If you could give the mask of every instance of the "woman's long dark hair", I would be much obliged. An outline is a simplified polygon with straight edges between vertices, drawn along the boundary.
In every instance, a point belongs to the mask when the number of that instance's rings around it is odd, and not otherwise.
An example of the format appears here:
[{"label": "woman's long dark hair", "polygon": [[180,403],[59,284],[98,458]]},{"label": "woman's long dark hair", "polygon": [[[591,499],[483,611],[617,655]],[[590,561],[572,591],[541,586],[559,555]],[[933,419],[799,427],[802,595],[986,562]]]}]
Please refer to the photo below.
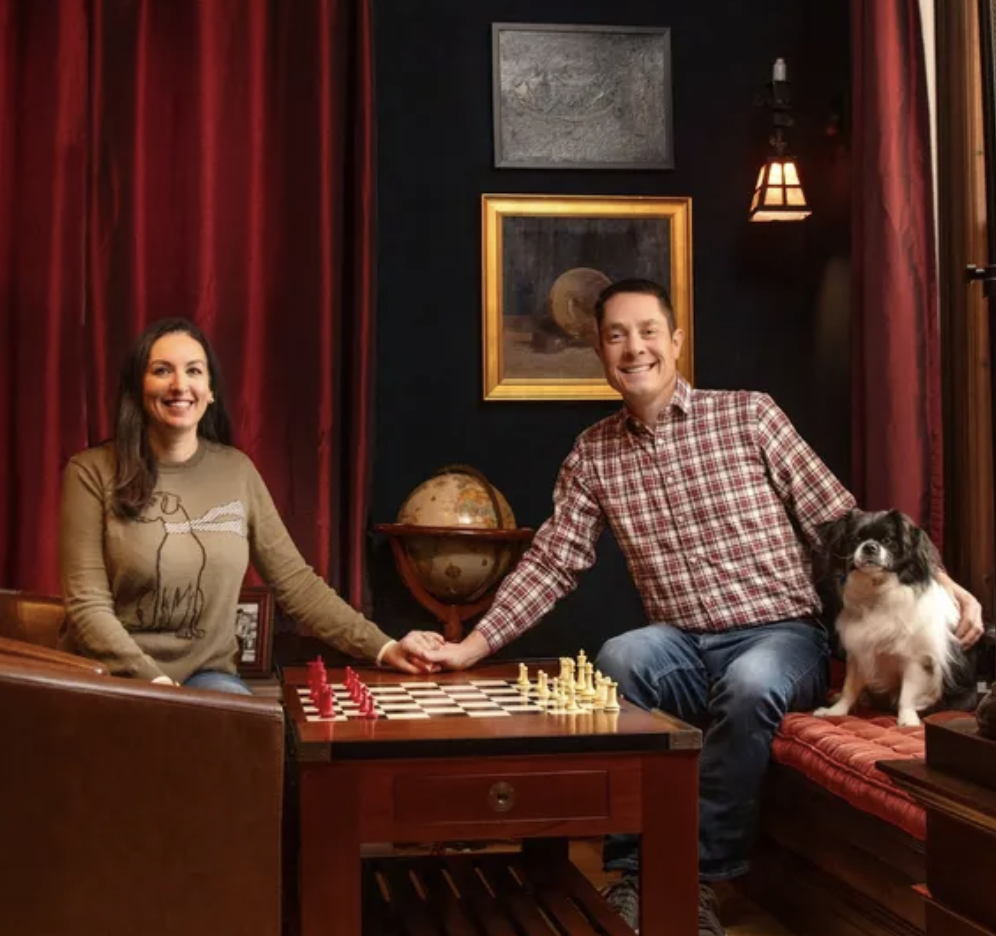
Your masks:
[{"label": "woman's long dark hair", "polygon": [[133,519],[138,517],[149,503],[158,479],[158,470],[148,441],[147,420],[144,404],[144,380],[152,347],[158,339],[168,334],[183,333],[200,343],[205,352],[209,379],[214,401],[207,408],[197,428],[199,438],[231,445],[231,429],[225,401],[225,391],[219,361],[205,335],[196,325],[183,318],[167,318],[151,323],[137,339],[123,362],[120,377],[114,442],[117,458],[116,481],[112,504],[116,515]]}]

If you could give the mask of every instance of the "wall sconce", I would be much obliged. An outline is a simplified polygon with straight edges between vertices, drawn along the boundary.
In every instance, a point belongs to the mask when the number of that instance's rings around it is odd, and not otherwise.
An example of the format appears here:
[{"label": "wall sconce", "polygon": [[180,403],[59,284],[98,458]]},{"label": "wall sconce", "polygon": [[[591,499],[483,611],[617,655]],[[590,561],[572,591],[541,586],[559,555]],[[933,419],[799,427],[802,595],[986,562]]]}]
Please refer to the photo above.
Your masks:
[{"label": "wall sconce", "polygon": [[787,143],[784,130],[793,125],[785,61],[780,58],[775,61],[770,89],[774,131],[770,140],[774,152],[764,163],[759,173],[749,215],[749,221],[796,221],[806,219],[811,213],[800,182],[795,158],[787,154]]}]

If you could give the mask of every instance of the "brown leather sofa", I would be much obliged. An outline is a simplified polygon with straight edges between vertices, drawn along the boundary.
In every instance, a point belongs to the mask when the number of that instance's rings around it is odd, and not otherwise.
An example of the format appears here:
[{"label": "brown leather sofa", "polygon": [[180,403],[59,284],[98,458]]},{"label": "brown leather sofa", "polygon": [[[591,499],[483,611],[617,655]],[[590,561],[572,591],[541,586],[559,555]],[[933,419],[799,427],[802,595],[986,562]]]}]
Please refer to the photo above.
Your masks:
[{"label": "brown leather sofa", "polygon": [[[279,936],[281,927],[281,825],[284,733],[281,707],[275,701],[160,686],[107,676],[101,664],[0,636],[0,933],[16,936],[210,936]],[[14,632],[10,616],[0,619],[0,634]]]},{"label": "brown leather sofa", "polygon": [[54,649],[57,645],[58,636],[65,617],[64,602],[58,597],[22,591],[0,590],[0,636]]}]

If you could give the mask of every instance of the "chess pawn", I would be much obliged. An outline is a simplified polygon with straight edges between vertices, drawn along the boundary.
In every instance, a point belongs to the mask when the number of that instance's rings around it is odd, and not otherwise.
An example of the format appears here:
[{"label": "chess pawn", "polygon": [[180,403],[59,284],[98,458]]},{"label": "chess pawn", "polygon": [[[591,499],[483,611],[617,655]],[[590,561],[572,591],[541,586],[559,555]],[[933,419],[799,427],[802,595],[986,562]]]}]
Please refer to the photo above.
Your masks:
[{"label": "chess pawn", "polygon": [[547,699],[549,696],[549,690],[547,684],[547,676],[545,672],[541,670],[538,675],[537,690],[537,698],[542,701]]},{"label": "chess pawn", "polygon": [[605,711],[610,712],[616,712],[620,711],[620,707],[617,695],[617,683],[611,680],[607,686],[607,696],[605,706]]},{"label": "chess pawn", "polygon": [[607,687],[608,679],[599,674],[597,684],[595,698],[593,701],[593,707],[597,710],[604,710],[607,699]]},{"label": "chess pawn", "polygon": [[318,707],[319,715],[323,718],[331,718],[334,714],[334,696],[331,686],[325,685],[319,689]]}]

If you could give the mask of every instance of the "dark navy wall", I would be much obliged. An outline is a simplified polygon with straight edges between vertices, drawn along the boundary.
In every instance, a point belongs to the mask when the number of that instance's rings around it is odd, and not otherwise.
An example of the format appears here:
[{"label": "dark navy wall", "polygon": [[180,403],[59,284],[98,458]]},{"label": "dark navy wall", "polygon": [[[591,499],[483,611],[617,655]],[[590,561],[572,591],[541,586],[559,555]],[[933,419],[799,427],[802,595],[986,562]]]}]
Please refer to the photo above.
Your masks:
[{"label": "dark navy wall", "polygon": [[[849,455],[846,332],[846,271],[848,212],[846,135],[827,136],[829,115],[842,112],[849,81],[847,1],[754,0],[374,0],[378,152],[377,402],[372,523],[392,520],[408,492],[442,465],[457,462],[475,465],[506,495],[522,525],[537,526],[547,517],[557,470],[578,432],[615,409],[611,403],[486,403],[482,400],[480,196],[484,193],[558,193],[692,196],[696,381],[701,387],[764,389],[772,394],[815,448],[846,483]],[[493,166],[490,25],[494,22],[580,23],[671,27],[676,165],[672,172],[496,170]],[[600,560],[577,591],[513,648],[515,655],[560,654],[584,646],[593,654],[605,638],[643,622],[641,606],[613,542],[600,546]],[[779,55],[787,59],[799,124],[794,138],[814,216],[802,224],[758,225],[745,221],[750,195],[768,141],[770,114],[753,104]],[[386,543],[370,537],[373,610],[376,621],[394,633],[432,620],[400,585]]]}]

